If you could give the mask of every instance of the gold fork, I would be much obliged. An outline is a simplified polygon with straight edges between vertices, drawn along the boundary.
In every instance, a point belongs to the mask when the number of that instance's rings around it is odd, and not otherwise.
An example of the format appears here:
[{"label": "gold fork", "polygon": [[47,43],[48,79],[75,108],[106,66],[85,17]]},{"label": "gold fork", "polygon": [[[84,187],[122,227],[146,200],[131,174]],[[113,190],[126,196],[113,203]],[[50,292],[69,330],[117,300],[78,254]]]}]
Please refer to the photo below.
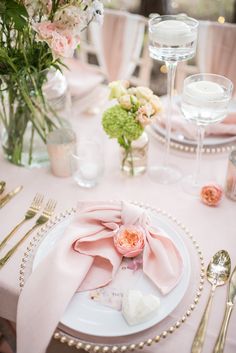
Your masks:
[{"label": "gold fork", "polygon": [[56,202],[53,200],[49,200],[44,209],[42,214],[36,221],[33,227],[19,240],[17,244],[10,249],[3,258],[0,259],[0,270],[15,252],[19,247],[29,236],[36,228],[48,222],[50,218],[53,214],[56,206]]},{"label": "gold fork", "polygon": [[3,240],[0,244],[0,250],[5,246],[8,241],[23,224],[27,221],[31,219],[39,212],[43,202],[43,198],[44,198],[42,195],[37,193],[34,198],[29,208],[26,212],[23,219],[14,227],[11,231]]}]

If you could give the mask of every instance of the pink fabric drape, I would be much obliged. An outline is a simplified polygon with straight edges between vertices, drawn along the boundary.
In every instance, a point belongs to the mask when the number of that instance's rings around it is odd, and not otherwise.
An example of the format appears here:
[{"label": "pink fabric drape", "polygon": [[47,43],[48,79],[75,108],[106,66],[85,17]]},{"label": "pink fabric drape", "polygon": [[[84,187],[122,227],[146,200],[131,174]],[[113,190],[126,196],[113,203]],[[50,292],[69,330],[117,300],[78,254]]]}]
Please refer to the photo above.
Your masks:
[{"label": "pink fabric drape", "polygon": [[163,293],[167,293],[175,287],[182,275],[182,259],[177,249],[169,237],[162,234],[150,224],[150,220],[145,210],[127,203],[91,203],[89,204],[80,204],[79,209],[72,223],[67,230],[65,234],[49,254],[37,267],[28,280],[19,298],[17,316],[17,353],[32,353],[32,347],[29,343],[29,336],[34,345],[33,353],[44,353],[53,333],[69,302],[77,290],[86,290],[103,286],[110,282],[115,275],[122,260],[122,255],[114,248],[113,236],[117,228],[123,224],[141,225],[146,237],[143,255],[143,271],[157,286]]},{"label": "pink fabric drape", "polygon": [[92,40],[97,52],[98,60],[108,80],[111,81],[121,79],[129,79],[133,72],[136,66],[136,64],[141,52],[144,38],[145,24],[145,20],[143,17],[122,12],[107,10],[105,13],[103,26],[97,26],[96,24],[92,24],[90,28]]}]

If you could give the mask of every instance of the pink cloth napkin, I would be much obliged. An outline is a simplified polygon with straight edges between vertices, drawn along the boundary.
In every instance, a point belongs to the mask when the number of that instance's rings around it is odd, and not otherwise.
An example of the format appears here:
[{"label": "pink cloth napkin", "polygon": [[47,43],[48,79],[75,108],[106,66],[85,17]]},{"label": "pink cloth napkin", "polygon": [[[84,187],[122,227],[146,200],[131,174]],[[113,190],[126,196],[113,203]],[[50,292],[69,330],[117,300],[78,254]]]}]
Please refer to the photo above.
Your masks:
[{"label": "pink cloth napkin", "polygon": [[141,226],[145,235],[145,246],[143,252],[143,271],[156,285],[164,295],[172,290],[178,282],[182,273],[182,259],[172,240],[153,227],[147,212],[143,209],[129,203],[95,203],[79,204],[77,213],[65,233],[55,247],[37,267],[26,283],[19,298],[17,314],[17,353],[45,353],[48,344],[66,308],[74,294],[77,290],[82,291],[97,288],[108,284],[115,275],[122,261],[122,255],[118,253],[114,245],[113,237],[120,225],[137,225]]},{"label": "pink cloth napkin", "polygon": [[[181,134],[188,139],[195,140],[197,139],[197,129],[196,125],[185,120],[180,108],[180,103],[175,103],[173,109],[172,117],[171,119],[172,131]],[[206,128],[205,136],[236,136],[236,112],[228,113],[228,116],[220,123],[211,125]],[[163,112],[159,119],[158,119],[157,123],[165,127],[165,111],[167,102],[165,96],[161,99],[163,106]]]}]

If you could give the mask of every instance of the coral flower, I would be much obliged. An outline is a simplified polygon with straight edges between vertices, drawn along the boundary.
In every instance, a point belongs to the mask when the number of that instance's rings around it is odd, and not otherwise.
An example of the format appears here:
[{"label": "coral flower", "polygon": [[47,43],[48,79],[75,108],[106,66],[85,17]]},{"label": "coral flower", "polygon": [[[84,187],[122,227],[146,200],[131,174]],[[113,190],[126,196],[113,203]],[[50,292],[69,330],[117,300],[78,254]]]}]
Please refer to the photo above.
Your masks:
[{"label": "coral flower", "polygon": [[119,230],[115,236],[114,237],[114,244],[118,252],[124,256],[125,257],[134,257],[138,255],[143,251],[144,245],[144,237],[143,232],[141,227],[133,226],[134,225],[130,225],[126,226],[121,226]]},{"label": "coral flower", "polygon": [[209,206],[216,206],[220,203],[222,196],[223,192],[221,186],[220,186],[216,184],[210,184],[203,187],[202,186],[201,193],[201,199],[203,203]]}]

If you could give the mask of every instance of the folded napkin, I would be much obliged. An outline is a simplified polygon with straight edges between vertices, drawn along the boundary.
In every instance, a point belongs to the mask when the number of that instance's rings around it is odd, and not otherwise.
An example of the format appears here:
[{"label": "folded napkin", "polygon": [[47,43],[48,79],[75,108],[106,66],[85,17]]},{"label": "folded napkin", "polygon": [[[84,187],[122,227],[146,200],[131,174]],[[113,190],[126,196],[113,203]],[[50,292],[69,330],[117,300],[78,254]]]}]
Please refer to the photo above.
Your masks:
[{"label": "folded napkin", "polygon": [[128,203],[82,203],[78,205],[78,210],[73,220],[60,240],[55,247],[37,267],[27,281],[19,297],[17,316],[17,353],[44,353],[56,328],[72,297],[77,290],[82,291],[89,290],[103,286],[109,283],[115,275],[122,261],[122,256],[116,249],[113,238],[121,226],[130,225],[141,227],[145,236],[145,245],[143,251],[143,271],[156,285],[164,295],[175,287],[181,277],[182,269],[182,259],[172,240],[152,226],[147,212],[143,209]]},{"label": "folded napkin", "polygon": [[[186,138],[192,140],[197,140],[197,128],[195,124],[188,122],[184,119],[183,113],[181,112],[180,103],[178,100],[174,103],[172,117],[171,119],[172,131],[178,134],[178,133],[182,135]],[[220,123],[211,125],[206,127],[205,135],[208,136],[220,136],[218,137],[225,136],[236,136],[236,112],[230,112],[226,118]],[[167,102],[166,96],[161,99],[163,106],[163,112],[160,118],[157,122],[160,126],[165,127],[166,118],[165,114]]]}]

